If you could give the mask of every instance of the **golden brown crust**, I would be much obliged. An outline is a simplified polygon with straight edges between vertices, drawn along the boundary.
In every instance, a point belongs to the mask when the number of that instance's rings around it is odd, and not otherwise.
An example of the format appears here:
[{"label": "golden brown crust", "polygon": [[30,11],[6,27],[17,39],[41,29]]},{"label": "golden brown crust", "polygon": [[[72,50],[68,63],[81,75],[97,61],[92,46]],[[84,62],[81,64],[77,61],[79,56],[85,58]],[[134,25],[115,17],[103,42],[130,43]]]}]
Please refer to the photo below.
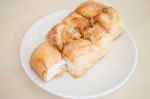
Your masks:
[{"label": "golden brown crust", "polygon": [[82,34],[84,39],[87,39],[94,43],[97,43],[101,38],[101,36],[102,38],[104,34],[107,33],[105,29],[103,29],[100,25],[96,24],[93,25],[93,26],[86,29]]},{"label": "golden brown crust", "polygon": [[83,16],[90,19],[91,18],[92,18],[99,14],[106,6],[103,4],[90,0],[88,1],[87,1],[81,4],[77,7],[76,11]]},{"label": "golden brown crust", "polygon": [[[63,53],[63,55],[67,62],[68,71],[72,76],[77,77],[81,76],[82,75],[87,71],[84,70],[88,70],[84,68],[88,68],[92,65],[87,63],[91,63],[92,62],[88,61],[90,56],[89,57],[90,53],[89,55],[90,51],[90,48],[91,42],[90,42],[87,40],[80,39],[78,40],[73,40],[68,43],[64,48]],[[84,58],[85,60],[85,61],[83,60]],[[85,62],[86,60],[86,64]],[[76,70],[77,69],[79,70]]]},{"label": "golden brown crust", "polygon": [[112,42],[111,38],[108,36],[107,35],[109,34],[105,34],[104,37],[102,37],[101,41],[97,42],[97,44],[91,43],[90,41],[81,39],[77,40],[73,40],[71,41],[64,47],[63,54],[64,57],[68,63],[67,66],[68,64],[68,70],[73,76],[78,77],[83,75],[96,61],[104,56],[107,51],[111,48]]},{"label": "golden brown crust", "polygon": [[63,56],[68,58],[70,61],[74,62],[74,61],[80,54],[85,53],[89,50],[89,46],[91,43],[89,41],[81,39],[77,39],[79,40],[71,40],[64,48],[63,52]]},{"label": "golden brown crust", "polygon": [[57,63],[61,61],[62,58],[60,53],[59,52],[55,47],[50,45],[46,42],[45,42],[41,44],[35,48],[31,56],[30,60],[30,64],[34,71],[44,80],[46,79],[47,71],[52,66]]},{"label": "golden brown crust", "polygon": [[61,50],[63,46],[61,35],[60,36],[57,32],[58,30],[57,31],[58,27],[61,32],[63,29],[63,25],[57,24],[53,27],[52,28],[48,33],[47,38],[47,39],[50,43],[54,44],[59,50]]},{"label": "golden brown crust", "polygon": [[[74,76],[78,77],[84,74],[96,61],[104,56],[108,51],[113,43],[113,39],[114,40],[123,32],[124,28],[124,24],[123,20],[117,11],[116,11],[112,8],[100,3],[95,1],[90,0],[81,4],[58,24],[57,24],[48,32],[47,36],[47,40],[51,46],[48,46],[48,43],[44,43],[38,46],[34,51],[31,57],[30,64],[31,62],[31,66],[41,77],[41,78],[45,79],[46,72],[47,68],[49,68],[53,65],[60,61],[62,59],[61,54],[62,54],[64,59],[65,59],[73,65],[71,66],[68,65],[68,71]],[[56,48],[53,47],[55,46]]]},{"label": "golden brown crust", "polygon": [[[84,39],[88,39],[93,42],[94,40],[94,43],[101,38],[101,37],[104,33],[105,32],[109,33],[112,37],[113,41],[114,40],[124,31],[123,22],[121,17],[118,13],[118,12],[113,9],[113,8],[105,6],[104,4],[99,3],[95,1],[86,1],[78,6],[75,11],[71,12],[68,16],[63,19],[62,22],[54,26],[49,32],[47,38],[48,36],[48,41],[49,41],[53,44],[61,51],[63,50],[63,48],[70,40],[75,39],[83,38]],[[100,25],[98,29],[98,24]],[[90,34],[89,32],[90,30]],[[95,33],[92,33],[93,32]]]},{"label": "golden brown crust", "polygon": [[102,13],[99,14],[95,19],[95,20],[107,30],[109,30],[113,27],[111,26],[114,26],[118,20],[117,12],[112,8],[110,7],[106,8],[105,8]]},{"label": "golden brown crust", "polygon": [[110,33],[111,36],[112,34],[112,39],[114,39],[119,36],[121,32],[122,33],[124,28],[124,24],[122,18],[121,17],[116,10],[115,10],[111,7],[107,7],[109,8],[105,8],[102,13],[101,13],[95,18],[96,22],[97,22],[106,30]]},{"label": "golden brown crust", "polygon": [[81,36],[80,32],[74,28],[69,25],[63,24],[65,23],[62,23],[55,25],[49,32],[47,36],[48,37],[48,41],[49,41],[53,44],[61,51],[62,51],[63,47],[66,43],[72,39],[80,38]]},{"label": "golden brown crust", "polygon": [[65,24],[70,26],[76,29],[78,28],[79,30],[79,32],[83,32],[86,27],[90,26],[89,21],[88,19],[79,14],[75,12],[73,12],[62,21],[65,23]]}]

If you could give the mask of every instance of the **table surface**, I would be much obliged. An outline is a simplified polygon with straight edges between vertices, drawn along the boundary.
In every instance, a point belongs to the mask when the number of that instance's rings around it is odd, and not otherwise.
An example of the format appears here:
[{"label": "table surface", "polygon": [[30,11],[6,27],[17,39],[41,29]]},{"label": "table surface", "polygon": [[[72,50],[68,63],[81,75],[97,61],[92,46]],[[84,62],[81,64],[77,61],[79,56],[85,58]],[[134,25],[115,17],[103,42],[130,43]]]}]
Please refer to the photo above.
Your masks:
[{"label": "table surface", "polygon": [[[21,42],[24,36],[27,31],[32,25],[34,23],[40,18],[57,11],[64,9],[68,9],[74,7],[84,0],[0,0],[0,46],[1,44],[0,51],[0,99],[63,99],[48,93],[37,86],[31,81],[24,71],[20,60],[20,56],[19,49],[20,51]],[[108,95],[96,98],[97,99],[150,99],[150,76],[149,78],[150,72],[150,44],[148,44],[150,41],[150,8],[149,3],[150,5],[150,0],[100,0],[103,2],[116,8],[122,15],[126,21],[126,25],[132,33],[137,43],[139,52],[139,58],[137,67],[133,75],[127,83],[122,87],[116,91]]]}]

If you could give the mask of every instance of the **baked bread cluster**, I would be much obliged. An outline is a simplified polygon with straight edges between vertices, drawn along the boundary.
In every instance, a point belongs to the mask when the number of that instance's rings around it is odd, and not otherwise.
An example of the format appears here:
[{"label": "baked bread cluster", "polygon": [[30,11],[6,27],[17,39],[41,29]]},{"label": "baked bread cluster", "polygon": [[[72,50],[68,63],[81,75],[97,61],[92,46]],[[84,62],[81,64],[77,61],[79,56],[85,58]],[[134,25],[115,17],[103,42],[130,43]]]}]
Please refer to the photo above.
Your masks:
[{"label": "baked bread cluster", "polygon": [[111,7],[105,5],[101,3],[94,1],[86,1],[81,4],[73,11],[59,23],[52,27],[46,36],[46,40],[36,48],[33,52],[31,56],[30,62],[31,66],[36,73],[44,80],[47,81],[57,76],[57,75],[61,75],[64,72],[68,72],[74,77],[79,77],[83,75],[91,66],[101,58],[109,51],[112,46],[114,41],[123,33],[124,29],[124,24],[123,20],[117,11]]}]

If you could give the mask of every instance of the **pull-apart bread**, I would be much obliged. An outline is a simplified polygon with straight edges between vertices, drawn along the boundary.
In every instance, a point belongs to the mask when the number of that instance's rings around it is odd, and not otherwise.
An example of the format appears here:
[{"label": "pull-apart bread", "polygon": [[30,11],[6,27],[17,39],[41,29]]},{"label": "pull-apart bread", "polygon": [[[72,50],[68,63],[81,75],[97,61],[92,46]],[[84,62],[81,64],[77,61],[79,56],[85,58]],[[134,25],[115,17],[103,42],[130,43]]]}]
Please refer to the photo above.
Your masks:
[{"label": "pull-apart bread", "polygon": [[75,77],[79,77],[83,75],[90,67],[106,54],[110,49],[113,44],[114,41],[123,33],[124,29],[124,24],[123,20],[117,11],[110,7],[95,1],[87,1],[81,4],[73,11],[59,23],[52,27],[46,36],[46,41],[38,46],[33,52],[30,61],[31,66],[36,73],[43,79],[47,81],[60,74],[64,72],[64,71],[68,71],[71,75]]}]

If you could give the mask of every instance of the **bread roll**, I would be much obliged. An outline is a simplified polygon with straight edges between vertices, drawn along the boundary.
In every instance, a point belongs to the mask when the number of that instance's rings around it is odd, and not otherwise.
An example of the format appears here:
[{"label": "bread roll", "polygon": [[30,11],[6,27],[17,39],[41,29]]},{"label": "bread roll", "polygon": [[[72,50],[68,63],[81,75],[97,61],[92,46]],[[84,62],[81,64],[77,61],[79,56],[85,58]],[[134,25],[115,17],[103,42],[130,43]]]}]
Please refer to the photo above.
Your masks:
[{"label": "bread roll", "polygon": [[48,44],[49,43],[45,42],[36,47],[31,56],[30,63],[30,64],[32,68],[44,81],[48,81],[50,80],[57,75],[60,75],[63,71],[65,62],[62,59],[62,57],[58,50],[53,46]]},{"label": "bread roll", "polygon": [[71,26],[72,25],[67,25],[63,23],[61,23],[56,25],[49,31],[49,32],[47,36],[49,42],[55,45],[59,50],[60,51],[62,51],[63,47],[69,40],[74,39],[82,37],[81,36],[80,32]]},{"label": "bread roll", "polygon": [[97,2],[90,0],[92,1],[87,1],[79,5],[76,9],[77,12],[83,16],[90,19],[91,18],[95,17],[97,15],[102,12],[102,10],[106,7],[108,6],[105,5]]},{"label": "bread roll", "polygon": [[123,20],[117,11],[112,8],[113,7],[107,7],[109,8],[104,8],[102,13],[99,14],[95,19],[103,28],[107,30],[107,31],[111,36],[114,41],[119,35],[121,35],[122,32],[123,34],[124,28],[124,24]]},{"label": "bread roll", "polygon": [[64,23],[69,26],[75,29],[78,29],[79,34],[80,33],[84,31],[84,29],[90,26],[89,19],[86,18],[76,12],[72,12],[71,15],[70,13],[68,17],[67,15],[67,17],[63,19],[63,23]]},{"label": "bread roll", "polygon": [[108,38],[107,35],[105,37],[104,35],[100,41],[99,41],[98,45],[95,44],[90,42],[87,40],[80,39],[78,40],[73,40],[69,42],[69,44],[64,47],[63,53],[64,57],[66,60],[68,72],[74,76],[75,77],[79,77],[83,75],[97,60],[104,56],[107,51],[111,48],[112,43],[111,39]]}]

